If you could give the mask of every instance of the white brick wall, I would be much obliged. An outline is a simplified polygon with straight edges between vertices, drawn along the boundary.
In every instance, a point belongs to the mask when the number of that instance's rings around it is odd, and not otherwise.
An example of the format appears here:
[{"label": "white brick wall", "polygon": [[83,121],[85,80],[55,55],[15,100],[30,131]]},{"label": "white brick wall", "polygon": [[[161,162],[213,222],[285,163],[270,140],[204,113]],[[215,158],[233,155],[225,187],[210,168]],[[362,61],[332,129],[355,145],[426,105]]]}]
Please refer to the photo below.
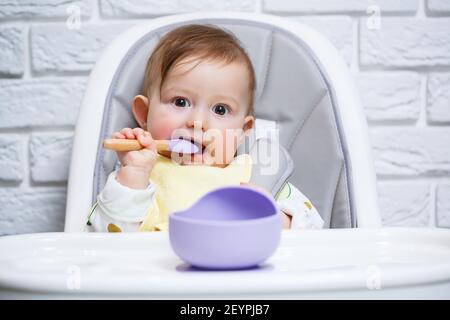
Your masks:
[{"label": "white brick wall", "polygon": [[47,72],[55,72],[59,73],[70,72],[85,72],[90,70],[93,66],[102,48],[121,32],[133,24],[127,23],[115,23],[111,22],[107,24],[86,23],[80,30],[71,30],[66,28],[64,23],[48,25],[39,25],[31,27],[31,63],[33,71],[38,73]]},{"label": "white brick wall", "polygon": [[91,0],[77,0],[73,1],[61,0],[22,0],[20,1],[2,1],[0,4],[0,18],[5,19],[21,19],[24,21],[35,18],[44,18],[49,20],[60,19],[65,19],[67,16],[68,7],[73,4],[80,8],[81,13],[83,17],[90,17],[94,6],[95,2]]},{"label": "white brick wall", "polygon": [[55,126],[67,125],[74,126],[75,124],[86,81],[85,78],[75,77],[33,77],[35,78],[17,79],[0,79],[0,130],[18,128],[31,128],[43,126]]},{"label": "white brick wall", "polygon": [[115,0],[100,0],[100,7],[101,15],[105,17],[117,18],[130,17],[153,17],[161,15],[199,11],[252,11],[256,10],[256,6],[257,0],[229,0],[225,1],[203,0],[172,0],[168,1],[154,0],[123,0],[119,1]]},{"label": "white brick wall", "polygon": [[361,63],[363,66],[388,67],[410,67],[433,66],[450,66],[450,18],[408,18],[386,17],[381,20],[381,28],[378,30],[369,30],[364,22],[360,26],[360,53]]},{"label": "white brick wall", "polygon": [[450,210],[450,184],[446,183],[440,183],[437,188],[436,199],[437,205],[436,203],[437,213],[437,226],[442,227],[450,228],[450,216],[448,213]]},{"label": "white brick wall", "polygon": [[450,2],[447,0],[429,0],[427,4],[427,8],[430,13],[435,14],[444,13],[442,14],[449,13],[450,13]]},{"label": "white brick wall", "polygon": [[295,1],[289,0],[264,0],[263,10],[274,13],[289,13],[293,12],[312,13],[365,13],[368,6],[371,5],[378,5],[383,12],[392,13],[408,13],[413,14],[416,12],[418,0],[322,0],[324,1],[310,0]]},{"label": "white brick wall", "polygon": [[70,161],[72,138],[73,134],[64,132],[59,132],[57,133],[33,133],[30,140],[29,147],[30,156],[29,154],[31,180],[34,182],[67,181]]},{"label": "white brick wall", "polygon": [[21,139],[20,135],[12,134],[2,134],[0,137],[0,181],[13,182],[22,182],[24,175],[23,168],[24,170],[25,160],[23,154],[24,144],[23,139]]},{"label": "white brick wall", "polygon": [[[88,75],[100,52],[120,31],[142,20],[169,14],[202,10],[265,12],[282,16],[307,24],[321,32],[334,43],[355,75],[370,126],[383,222],[384,226],[450,227],[450,0],[210,0],[122,0],[81,0],[69,2],[65,0],[0,1],[0,235],[63,230],[65,196],[73,130]],[[367,28],[367,19],[373,19],[367,11],[370,5],[377,5],[381,11],[380,30]],[[68,29],[66,22],[73,10],[81,12],[81,30]]]},{"label": "white brick wall", "polygon": [[429,122],[437,124],[450,124],[450,109],[449,105],[450,97],[450,73],[431,73],[428,78],[427,97],[428,101],[427,114]]},{"label": "white brick wall", "polygon": [[417,128],[411,127],[400,127],[392,128],[384,126],[382,127],[372,128],[371,133],[372,144],[376,169],[379,176],[402,177],[416,178],[417,177],[450,177],[450,128],[432,127]]},{"label": "white brick wall", "polygon": [[362,101],[365,107],[367,118],[370,123],[383,122],[388,122],[407,123],[412,124],[418,120],[420,116],[421,106],[420,94],[421,82],[421,78],[419,74],[415,72],[405,71],[396,71],[382,72],[379,71],[375,72],[362,72],[357,75],[356,80],[359,88]]},{"label": "white brick wall", "polygon": [[22,76],[24,69],[24,41],[23,28],[17,27],[0,27],[0,52],[2,52],[2,61],[0,64],[0,76]]},{"label": "white brick wall", "polygon": [[[394,226],[411,226],[416,227],[418,226],[425,227],[430,225],[430,217],[432,212],[431,207],[431,189],[429,184],[420,182],[412,184],[408,182],[406,187],[406,184],[400,183],[380,182],[378,186],[380,201],[380,205],[383,209],[381,213],[382,221],[383,225]],[[407,186],[408,192],[403,192]]]}]

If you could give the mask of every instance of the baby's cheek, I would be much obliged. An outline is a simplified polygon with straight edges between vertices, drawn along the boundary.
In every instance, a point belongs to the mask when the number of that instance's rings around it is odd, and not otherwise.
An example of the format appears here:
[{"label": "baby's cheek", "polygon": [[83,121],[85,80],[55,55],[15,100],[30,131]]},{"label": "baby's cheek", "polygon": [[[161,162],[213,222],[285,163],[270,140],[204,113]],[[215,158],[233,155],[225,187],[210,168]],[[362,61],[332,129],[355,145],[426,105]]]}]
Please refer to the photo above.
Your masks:
[{"label": "baby's cheek", "polygon": [[173,129],[168,126],[160,125],[161,124],[157,124],[150,127],[149,130],[152,135],[153,139],[157,139],[160,140],[165,139],[169,139],[173,130]]},{"label": "baby's cheek", "polygon": [[153,119],[149,121],[149,127],[148,129],[154,139],[168,139],[170,138],[173,131],[177,128],[175,122],[171,121],[170,117],[168,117],[160,116],[156,118],[159,120],[153,120]]},{"label": "baby's cheek", "polygon": [[225,164],[230,163],[234,158],[235,153],[237,148],[237,142],[236,133],[233,129],[222,132],[221,139],[218,139],[215,150],[215,155],[216,161],[220,161]]}]

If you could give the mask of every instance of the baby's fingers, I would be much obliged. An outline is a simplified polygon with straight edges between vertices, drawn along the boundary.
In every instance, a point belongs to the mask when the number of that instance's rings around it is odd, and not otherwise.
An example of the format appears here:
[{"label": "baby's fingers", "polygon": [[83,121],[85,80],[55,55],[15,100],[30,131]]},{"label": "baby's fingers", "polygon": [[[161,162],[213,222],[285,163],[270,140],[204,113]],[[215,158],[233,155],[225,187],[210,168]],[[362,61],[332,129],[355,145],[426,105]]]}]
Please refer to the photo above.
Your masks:
[{"label": "baby's fingers", "polygon": [[137,138],[139,142],[143,147],[148,148],[154,150],[156,146],[154,141],[150,133],[146,132],[142,132],[144,133],[138,135]]},{"label": "baby's fingers", "polygon": [[132,131],[134,135],[136,138],[136,140],[139,135],[144,133],[145,131],[141,128],[135,128],[133,129],[132,130]]},{"label": "baby's fingers", "polygon": [[136,139],[135,134],[134,134],[132,129],[130,128],[124,128],[119,132],[125,136],[125,138],[130,139]]},{"label": "baby's fingers", "polygon": [[119,132],[115,132],[112,134],[112,138],[115,139],[126,139],[126,136],[123,134]]}]

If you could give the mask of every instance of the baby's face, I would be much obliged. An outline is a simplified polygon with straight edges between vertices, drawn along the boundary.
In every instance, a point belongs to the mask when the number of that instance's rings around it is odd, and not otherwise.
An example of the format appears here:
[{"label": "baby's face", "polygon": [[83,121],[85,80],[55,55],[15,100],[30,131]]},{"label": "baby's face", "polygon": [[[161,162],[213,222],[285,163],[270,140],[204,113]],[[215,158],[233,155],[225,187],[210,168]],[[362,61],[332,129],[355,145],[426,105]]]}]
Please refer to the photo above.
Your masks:
[{"label": "baby's face", "polygon": [[203,164],[224,167],[233,160],[238,145],[243,141],[244,134],[253,126],[253,117],[248,114],[250,100],[248,88],[249,78],[248,73],[244,65],[238,62],[229,64],[213,61],[186,61],[178,64],[169,71],[159,93],[153,94],[150,98],[147,120],[147,129],[152,135],[154,139],[172,139],[182,137],[186,139],[191,139],[203,146],[203,152],[199,154],[179,156],[172,154],[172,159],[176,156],[178,161],[184,164]]}]

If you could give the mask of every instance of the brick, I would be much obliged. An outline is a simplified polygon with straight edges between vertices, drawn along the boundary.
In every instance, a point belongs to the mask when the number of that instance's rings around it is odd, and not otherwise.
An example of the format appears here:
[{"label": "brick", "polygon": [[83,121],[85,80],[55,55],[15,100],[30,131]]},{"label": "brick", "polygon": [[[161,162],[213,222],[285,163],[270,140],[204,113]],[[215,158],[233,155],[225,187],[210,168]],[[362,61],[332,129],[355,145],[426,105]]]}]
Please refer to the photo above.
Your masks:
[{"label": "brick", "polygon": [[450,228],[450,183],[441,183],[437,185],[436,198],[437,220],[437,226],[440,227]]},{"label": "brick", "polygon": [[72,78],[53,78],[22,80],[0,80],[0,128],[39,126],[70,125],[75,124],[84,91],[86,80],[80,77],[74,77]]},{"label": "brick", "polygon": [[81,17],[90,17],[94,3],[92,0],[76,0],[72,1],[62,0],[11,0],[9,1],[4,1],[0,2],[0,18],[9,19],[43,18],[62,18],[69,17],[72,8],[78,8]]},{"label": "brick", "polygon": [[23,143],[21,138],[19,135],[7,134],[2,134],[0,137],[0,181],[7,181],[20,182],[24,179],[23,169],[24,165],[23,152]]},{"label": "brick", "polygon": [[65,188],[46,188],[20,189],[22,188],[6,188],[0,189],[0,235],[5,235],[29,233],[44,232],[60,232],[64,230],[66,192]]},{"label": "brick", "polygon": [[369,30],[364,22],[360,24],[360,58],[362,66],[401,67],[412,67],[431,66],[450,65],[450,18],[444,18],[425,19],[403,18],[388,18],[385,17],[381,19],[380,30]]},{"label": "brick", "polygon": [[2,27],[0,30],[0,76],[19,77],[23,75],[24,69],[24,33],[22,28],[14,27]]},{"label": "brick", "polygon": [[294,1],[290,0],[263,0],[263,10],[268,12],[281,13],[299,12],[304,13],[340,13],[344,12],[357,13],[366,13],[367,8],[372,5],[378,6],[383,14],[387,12],[392,13],[413,13],[417,10],[418,4],[418,0],[329,0],[325,1],[309,0]]},{"label": "brick", "polygon": [[446,123],[450,122],[450,73],[433,73],[429,75],[427,87],[427,116],[429,121],[433,123]]},{"label": "brick", "polygon": [[420,96],[421,80],[419,74],[412,72],[372,72],[368,73],[360,73],[355,78],[368,121],[415,121],[419,118],[420,110]]},{"label": "brick", "polygon": [[353,24],[351,18],[347,17],[299,17],[293,19],[299,22],[309,26],[315,29],[331,41],[341,54],[348,65],[351,65],[353,57]]},{"label": "brick", "polygon": [[448,0],[428,0],[427,3],[427,10],[432,13],[450,13],[450,1]]},{"label": "brick", "polygon": [[70,161],[73,133],[36,133],[31,136],[30,143],[30,159],[31,177],[34,182],[67,181]]},{"label": "brick", "polygon": [[449,146],[450,138],[450,128],[398,128],[380,127],[370,129],[370,137],[377,174],[381,176],[441,176],[450,174],[450,150]]},{"label": "brick", "polygon": [[239,0],[221,1],[199,0],[190,0],[186,1],[172,0],[163,1],[153,0],[126,0],[122,1],[108,0],[100,0],[100,11],[103,16],[112,17],[149,17],[161,15],[167,15],[186,12],[209,11],[254,11],[256,8],[256,0]]},{"label": "brick", "polygon": [[31,32],[31,58],[33,71],[38,72],[69,72],[90,71],[102,50],[110,42],[119,34],[132,25],[128,23],[108,23],[110,24],[94,25],[96,24],[83,25],[81,29],[77,30],[68,29],[64,24],[52,25],[41,25],[32,27]]},{"label": "brick", "polygon": [[429,225],[430,215],[430,207],[431,203],[430,188],[429,184],[420,184],[408,182],[395,183],[387,182],[378,182],[378,188],[379,202],[383,226],[425,227]]}]

